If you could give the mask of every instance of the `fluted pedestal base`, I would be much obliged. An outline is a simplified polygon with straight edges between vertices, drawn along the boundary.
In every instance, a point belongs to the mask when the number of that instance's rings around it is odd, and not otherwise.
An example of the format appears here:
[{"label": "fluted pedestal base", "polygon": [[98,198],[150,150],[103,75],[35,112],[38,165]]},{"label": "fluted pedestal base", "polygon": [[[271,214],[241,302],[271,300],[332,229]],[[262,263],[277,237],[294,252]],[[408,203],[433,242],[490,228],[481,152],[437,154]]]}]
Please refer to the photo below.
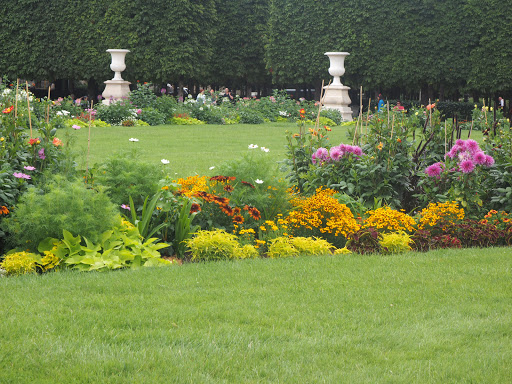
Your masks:
[{"label": "fluted pedestal base", "polygon": [[127,81],[123,80],[108,80],[104,82],[106,84],[104,92],[102,94],[103,98],[102,103],[108,105],[113,101],[120,100],[129,96],[130,90],[129,86],[131,83]]},{"label": "fluted pedestal base", "polygon": [[331,84],[330,86],[325,86],[324,91],[323,108],[328,109],[335,109],[339,110],[341,114],[344,121],[352,121],[352,109],[348,106],[352,103],[348,94],[349,87],[342,85],[335,85]]}]

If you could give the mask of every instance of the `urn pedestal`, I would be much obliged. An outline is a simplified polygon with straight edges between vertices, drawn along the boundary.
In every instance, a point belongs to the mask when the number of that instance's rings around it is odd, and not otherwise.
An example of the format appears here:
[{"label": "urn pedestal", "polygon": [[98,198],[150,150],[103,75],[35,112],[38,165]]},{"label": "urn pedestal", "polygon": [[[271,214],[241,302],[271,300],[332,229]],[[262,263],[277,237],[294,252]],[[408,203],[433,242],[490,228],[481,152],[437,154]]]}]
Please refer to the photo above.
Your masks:
[{"label": "urn pedestal", "polygon": [[115,72],[114,78],[112,80],[108,80],[104,82],[106,84],[105,89],[102,94],[103,99],[102,103],[108,105],[112,102],[128,97],[130,90],[129,86],[131,83],[122,79],[121,74],[126,68],[125,61],[125,55],[131,51],[124,49],[108,49],[107,52],[111,53],[112,59],[110,66],[111,70]]},{"label": "urn pedestal", "polygon": [[348,92],[350,88],[342,84],[340,78],[345,73],[344,62],[345,57],[350,54],[346,52],[328,52],[324,54],[329,57],[330,61],[329,74],[334,78],[331,84],[324,87],[323,108],[330,109],[335,109],[339,110],[344,121],[352,121],[352,111],[350,107],[351,101]]}]

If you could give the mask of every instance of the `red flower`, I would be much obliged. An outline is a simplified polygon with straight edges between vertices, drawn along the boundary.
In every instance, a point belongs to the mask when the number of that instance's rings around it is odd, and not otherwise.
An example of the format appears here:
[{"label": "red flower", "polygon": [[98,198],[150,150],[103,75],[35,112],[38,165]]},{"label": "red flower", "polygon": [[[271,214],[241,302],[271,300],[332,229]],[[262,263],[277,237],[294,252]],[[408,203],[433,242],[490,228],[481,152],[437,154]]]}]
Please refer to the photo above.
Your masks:
[{"label": "red flower", "polygon": [[241,181],[242,184],[245,185],[246,185],[252,188],[255,188],[254,185],[253,185],[250,183],[245,181]]},{"label": "red flower", "polygon": [[10,106],[10,107],[4,109],[3,112],[4,114],[8,114],[8,113],[12,112],[12,111],[14,108],[14,106]]},{"label": "red flower", "polygon": [[201,208],[199,204],[195,203],[194,202],[191,206],[190,214],[201,211]]},{"label": "red flower", "polygon": [[31,138],[29,141],[29,145],[39,144],[40,143],[40,139],[36,138]]},{"label": "red flower", "polygon": [[305,116],[306,112],[304,108],[303,108],[299,110],[299,113],[301,118],[305,118]]},{"label": "red flower", "polygon": [[221,210],[227,215],[229,216],[233,216],[234,212],[232,208],[228,205],[226,204],[221,206]]},{"label": "red flower", "polygon": [[223,189],[227,192],[233,192],[234,189],[232,185],[226,184],[228,185],[225,185]]}]

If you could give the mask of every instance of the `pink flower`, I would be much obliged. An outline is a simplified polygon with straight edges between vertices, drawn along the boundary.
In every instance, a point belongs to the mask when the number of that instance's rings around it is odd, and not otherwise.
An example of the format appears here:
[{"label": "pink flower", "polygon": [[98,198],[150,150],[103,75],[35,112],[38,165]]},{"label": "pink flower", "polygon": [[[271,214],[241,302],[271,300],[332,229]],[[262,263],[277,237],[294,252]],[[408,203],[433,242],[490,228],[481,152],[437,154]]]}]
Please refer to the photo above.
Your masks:
[{"label": "pink flower", "polygon": [[479,151],[474,154],[473,159],[476,164],[482,165],[486,163],[486,156],[484,152],[480,151]]},{"label": "pink flower", "polygon": [[24,166],[24,169],[30,171],[32,171],[36,169],[35,167],[31,166]]},{"label": "pink flower", "polygon": [[44,155],[45,151],[44,148],[41,148],[38,152],[39,158],[43,160],[46,158],[45,153]]},{"label": "pink flower", "polygon": [[464,173],[470,173],[474,170],[475,166],[475,165],[472,160],[468,159],[463,161],[460,164],[460,170]]},{"label": "pink flower", "polygon": [[436,177],[438,178],[442,171],[441,163],[438,162],[431,165],[425,169],[425,173],[430,177]]},{"label": "pink flower", "polygon": [[137,109],[136,112],[139,116],[142,112],[142,110],[141,109]]},{"label": "pink flower", "polygon": [[475,153],[480,150],[479,145],[475,140],[469,139],[465,141],[465,148],[471,152],[471,153]]},{"label": "pink flower", "polygon": [[78,125],[72,125],[72,128],[76,130],[78,130],[82,128]]},{"label": "pink flower", "polygon": [[327,161],[330,159],[329,156],[328,150],[325,148],[321,147],[315,152],[316,156],[316,158],[322,161]]},{"label": "pink flower", "polygon": [[339,161],[343,155],[343,153],[340,149],[339,147],[332,147],[330,150],[330,158],[335,161]]},{"label": "pink flower", "polygon": [[27,179],[31,179],[31,177],[30,176],[20,172],[15,172],[13,173],[14,177],[18,178]]},{"label": "pink flower", "polygon": [[491,155],[486,155],[486,158],[485,165],[488,167],[492,166],[495,162],[493,158],[493,157],[489,156]]},{"label": "pink flower", "polygon": [[122,208],[126,210],[131,211],[131,210],[130,206],[123,204],[122,203],[121,208]]}]

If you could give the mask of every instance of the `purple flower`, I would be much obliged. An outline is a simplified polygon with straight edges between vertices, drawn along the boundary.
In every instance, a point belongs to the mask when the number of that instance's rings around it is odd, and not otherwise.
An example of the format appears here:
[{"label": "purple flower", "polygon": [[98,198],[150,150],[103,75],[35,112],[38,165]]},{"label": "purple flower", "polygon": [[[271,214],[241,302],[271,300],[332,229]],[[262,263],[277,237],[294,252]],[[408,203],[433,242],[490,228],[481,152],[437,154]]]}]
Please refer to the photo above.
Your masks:
[{"label": "purple flower", "polygon": [[474,170],[475,166],[475,165],[472,160],[468,159],[463,161],[460,164],[460,170],[464,173],[470,173]]},{"label": "purple flower", "polygon": [[457,139],[455,143],[455,145],[460,147],[464,148],[465,144],[464,140],[460,139]]},{"label": "purple flower", "polygon": [[482,165],[486,163],[486,156],[484,152],[480,151],[479,151],[474,154],[473,159],[476,164]]},{"label": "purple flower", "polygon": [[45,153],[45,152],[44,148],[42,148],[38,151],[39,157],[40,159],[44,160],[46,157],[44,153]]},{"label": "purple flower", "polygon": [[339,161],[343,155],[343,153],[340,149],[339,147],[332,147],[330,150],[330,158],[335,161]]},{"label": "purple flower", "polygon": [[97,96],[97,98],[99,101],[103,99],[103,97],[101,94]]},{"label": "purple flower", "polygon": [[20,172],[14,172],[13,175],[17,178],[27,179],[31,179],[31,177],[30,176]]},{"label": "purple flower", "polygon": [[123,204],[122,203],[121,208],[122,208],[126,210],[131,211],[131,210],[130,206]]},{"label": "purple flower", "polygon": [[485,165],[488,167],[492,166],[495,162],[493,158],[493,157],[489,156],[491,155],[486,155],[486,158]]},{"label": "purple flower", "polygon": [[358,146],[354,146],[354,150],[353,151],[354,155],[358,156],[362,156],[363,154],[363,153],[362,149]]},{"label": "purple flower", "polygon": [[166,88],[161,88],[160,92],[162,93],[160,94],[166,94]]},{"label": "purple flower", "polygon": [[425,169],[425,173],[430,177],[434,177],[438,178],[442,171],[441,163],[438,162],[431,165]]},{"label": "purple flower", "polygon": [[72,128],[76,130],[78,130],[82,128],[80,126],[75,124],[76,125],[72,125]]},{"label": "purple flower", "polygon": [[24,166],[24,169],[30,171],[32,171],[36,169],[35,167],[31,166]]}]

